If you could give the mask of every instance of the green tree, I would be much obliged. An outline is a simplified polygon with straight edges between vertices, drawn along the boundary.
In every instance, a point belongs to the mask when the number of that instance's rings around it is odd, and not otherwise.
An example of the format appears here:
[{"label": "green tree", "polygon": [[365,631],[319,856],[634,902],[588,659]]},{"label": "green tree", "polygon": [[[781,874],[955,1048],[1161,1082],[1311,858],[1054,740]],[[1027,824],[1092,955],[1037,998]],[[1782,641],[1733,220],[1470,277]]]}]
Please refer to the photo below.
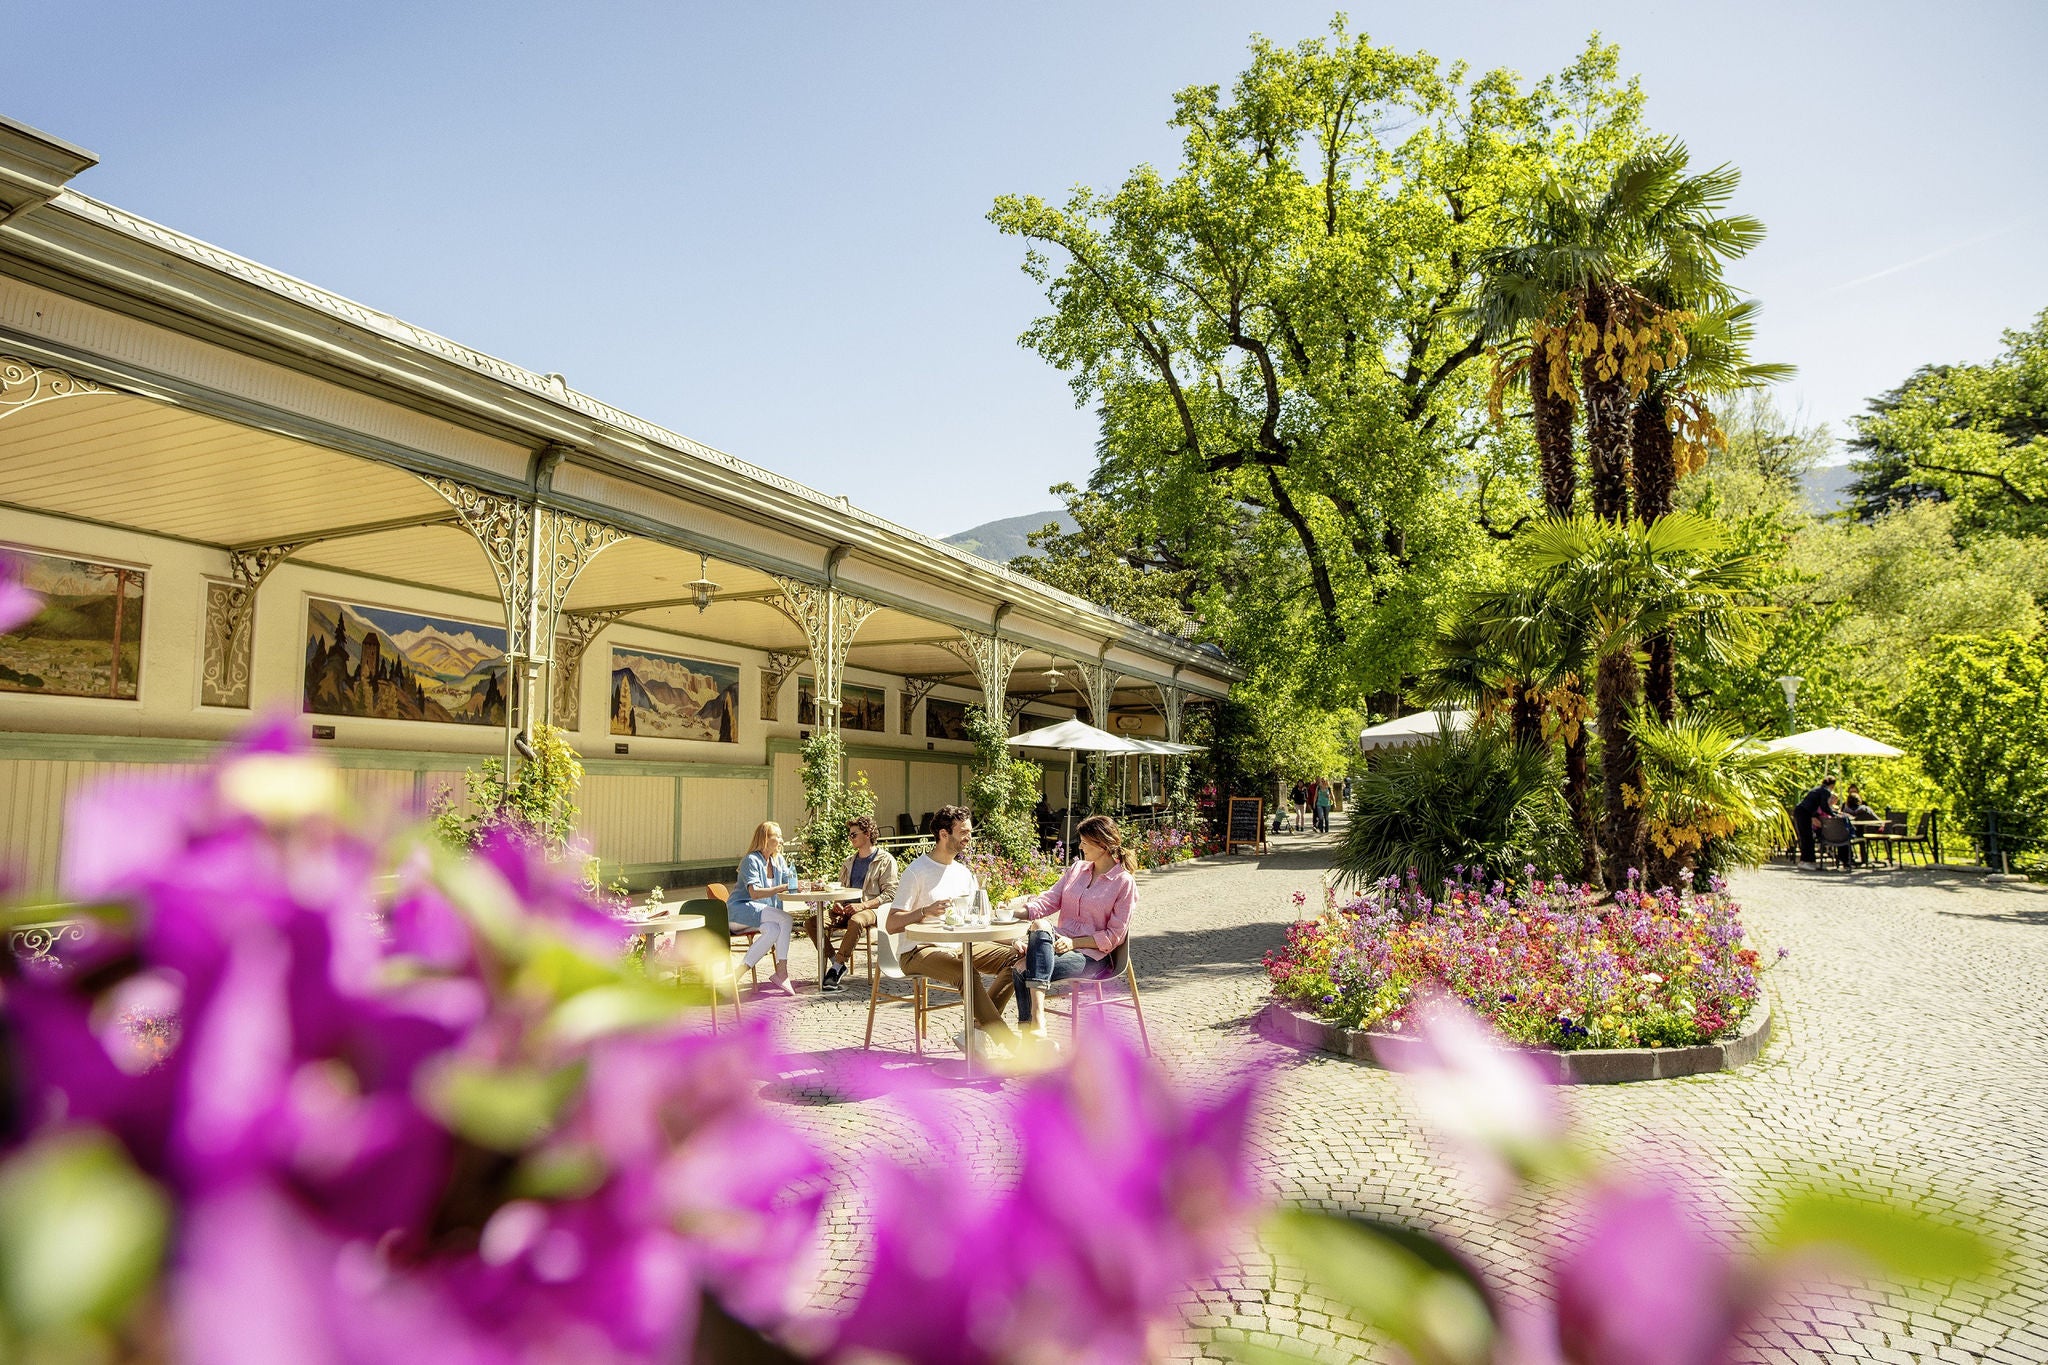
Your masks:
[{"label": "green tree", "polygon": [[1912,687],[1898,710],[1898,720],[1929,775],[1952,793],[1955,812],[1976,830],[1989,812],[1999,812],[1999,825],[2023,857],[2037,865],[2048,865],[2048,736],[2048,641],[2007,633],[1992,637],[1945,637],[1934,642],[1917,666]]},{"label": "green tree", "polygon": [[[1288,48],[1256,40],[1250,65],[1229,90],[1194,86],[1178,95],[1173,123],[1183,137],[1181,166],[1172,176],[1141,166],[1114,193],[1078,190],[1061,206],[1027,195],[998,199],[991,220],[1030,245],[1025,264],[1052,304],[1023,340],[1068,375],[1077,399],[1101,411],[1101,453],[1087,491],[1127,519],[1085,554],[1105,561],[1098,582],[1127,568],[1189,574],[1181,601],[1207,637],[1276,679],[1266,695],[1327,706],[1400,685],[1430,620],[1466,586],[1466,565],[1493,553],[1473,495],[1478,474],[1500,462],[1484,418],[1483,336],[1469,313],[1480,255],[1505,241],[1518,203],[1546,176],[1601,182],[1637,139],[1641,92],[1615,78],[1616,52],[1595,42],[1565,71],[1527,87],[1508,72],[1475,73],[1354,37],[1338,20],[1329,37]],[[1058,554],[1033,573],[1074,573]]]},{"label": "green tree", "polygon": [[1856,457],[1857,479],[1851,490],[1857,516],[1870,521],[1900,502],[1938,501],[1955,503],[1964,534],[2048,535],[2048,309],[2028,328],[2004,333],[2004,351],[1987,365],[1940,365],[1923,368],[1901,386],[1872,401],[1849,444]]}]

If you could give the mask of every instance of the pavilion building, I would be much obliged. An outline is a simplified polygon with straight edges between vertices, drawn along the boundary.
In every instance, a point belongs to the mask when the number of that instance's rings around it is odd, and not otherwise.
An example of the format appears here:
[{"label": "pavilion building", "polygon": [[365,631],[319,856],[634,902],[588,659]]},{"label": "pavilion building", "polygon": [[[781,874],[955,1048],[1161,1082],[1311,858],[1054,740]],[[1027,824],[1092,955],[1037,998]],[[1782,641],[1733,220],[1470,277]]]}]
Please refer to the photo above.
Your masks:
[{"label": "pavilion building", "polygon": [[[424,805],[488,757],[507,758],[542,721],[564,730],[586,763],[580,830],[615,875],[679,884],[731,868],[758,820],[802,821],[799,744],[812,727],[838,728],[886,826],[962,798],[965,707],[980,704],[1024,729],[1078,714],[1108,728],[1177,740],[1185,705],[1223,697],[1237,675],[1216,655],[598,401],[553,375],[530,372],[76,192],[68,184],[96,159],[63,141],[0,118],[0,539],[47,602],[42,616],[0,640],[0,830],[32,889],[53,885],[67,795],[110,771],[193,762],[261,715],[283,715],[333,757],[358,798]],[[1043,753],[1048,807],[1067,805],[1065,755]],[[1156,792],[1158,774],[1135,765],[1130,797]]]}]

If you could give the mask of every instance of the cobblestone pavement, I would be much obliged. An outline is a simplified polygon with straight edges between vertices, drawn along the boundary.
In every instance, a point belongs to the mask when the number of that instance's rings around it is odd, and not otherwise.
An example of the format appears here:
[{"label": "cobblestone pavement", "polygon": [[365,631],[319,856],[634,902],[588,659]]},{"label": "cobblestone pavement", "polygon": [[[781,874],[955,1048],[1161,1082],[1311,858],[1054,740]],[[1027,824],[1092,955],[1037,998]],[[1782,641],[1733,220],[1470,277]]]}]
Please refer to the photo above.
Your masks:
[{"label": "cobblestone pavement", "polygon": [[[1767,978],[1776,1013],[1772,1042],[1757,1063],[1731,1074],[1567,1091],[1572,1112],[1622,1162],[1686,1165],[1701,1215],[1729,1232],[1753,1228],[1769,1183],[1810,1173],[1911,1198],[1930,1211],[1971,1219],[2012,1249],[2010,1271],[1997,1294],[1958,1290],[1933,1298],[1875,1286],[1804,1300],[1755,1332],[1747,1358],[1759,1361],[2048,1361],[2048,979],[2048,891],[1932,871],[1873,872],[1849,878],[1764,868],[1735,880],[1754,936],[1791,954]],[[1434,1158],[1392,1077],[1358,1063],[1292,1049],[1251,1032],[1247,1022],[1266,996],[1258,957],[1279,942],[1299,889],[1315,898],[1327,841],[1288,836],[1265,858],[1214,859],[1146,877],[1134,944],[1153,1043],[1182,1083],[1204,1089],[1254,1069],[1270,1086],[1257,1148],[1264,1175],[1281,1197],[1308,1205],[1374,1212],[1450,1231],[1513,1297],[1540,1284],[1541,1249],[1559,1232],[1559,1212],[1533,1204],[1487,1218],[1454,1168]],[[930,1150],[893,1100],[848,1098],[823,1078],[858,1052],[866,1019],[865,990],[824,997],[808,986],[795,1001],[775,1004],[792,1052],[785,1077],[768,1091],[823,1143],[842,1153]],[[1370,1353],[1353,1327],[1254,1249],[1195,1294],[1176,1355],[1207,1358],[1219,1337],[1294,1338],[1336,1361]],[[829,1247],[812,1304],[828,1310],[851,1293],[865,1219],[856,1182],[829,1203]],[[994,1172],[1009,1164],[994,1120],[1005,1086],[953,1084],[945,1101],[968,1159]],[[909,1011],[883,1009],[876,1045],[894,1047],[906,1072],[941,1069],[909,1056]],[[798,978],[809,982],[809,948],[798,948]]]}]

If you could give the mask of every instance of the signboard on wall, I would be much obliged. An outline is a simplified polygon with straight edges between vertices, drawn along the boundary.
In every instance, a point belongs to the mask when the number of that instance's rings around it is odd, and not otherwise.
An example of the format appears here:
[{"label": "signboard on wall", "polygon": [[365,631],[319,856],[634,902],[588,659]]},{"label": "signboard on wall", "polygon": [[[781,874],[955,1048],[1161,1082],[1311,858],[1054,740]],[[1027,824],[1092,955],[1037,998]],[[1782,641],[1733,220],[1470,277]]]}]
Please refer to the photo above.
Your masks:
[{"label": "signboard on wall", "polygon": [[31,551],[9,549],[3,552],[17,561],[20,583],[42,599],[42,608],[33,618],[0,636],[0,690],[44,695],[136,700],[139,695],[140,648],[145,590],[145,570]]}]

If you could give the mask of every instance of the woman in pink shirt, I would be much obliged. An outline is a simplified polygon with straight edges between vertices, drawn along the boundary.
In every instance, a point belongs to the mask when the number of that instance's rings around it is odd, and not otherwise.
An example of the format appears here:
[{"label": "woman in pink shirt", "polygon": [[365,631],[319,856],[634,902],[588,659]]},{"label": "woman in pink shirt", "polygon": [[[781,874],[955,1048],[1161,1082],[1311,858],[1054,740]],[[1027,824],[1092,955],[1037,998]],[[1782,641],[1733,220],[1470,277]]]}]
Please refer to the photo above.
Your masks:
[{"label": "woman in pink shirt", "polygon": [[[1052,982],[1065,979],[1109,976],[1109,955],[1127,939],[1130,916],[1136,903],[1136,856],[1124,848],[1116,823],[1106,815],[1093,815],[1081,822],[1075,836],[1082,855],[1050,890],[1022,902],[1021,913],[1036,922],[1028,934],[1024,961],[1014,972],[1020,1024],[1043,1034],[1043,997]],[[1054,919],[1051,929],[1043,921]]]}]

